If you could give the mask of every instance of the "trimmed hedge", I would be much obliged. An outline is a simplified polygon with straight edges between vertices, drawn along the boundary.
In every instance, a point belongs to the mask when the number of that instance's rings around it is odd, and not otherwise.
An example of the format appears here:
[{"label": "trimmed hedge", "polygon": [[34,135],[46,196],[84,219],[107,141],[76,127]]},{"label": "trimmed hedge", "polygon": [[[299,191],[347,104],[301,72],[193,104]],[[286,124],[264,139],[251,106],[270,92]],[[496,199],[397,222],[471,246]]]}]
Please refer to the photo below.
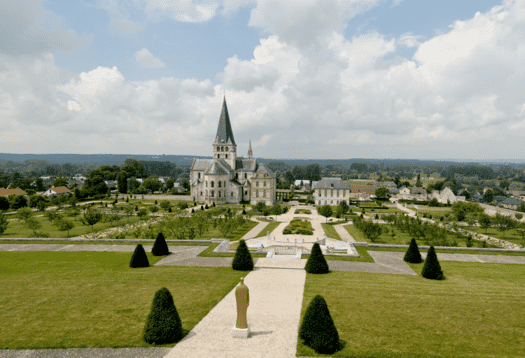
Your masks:
[{"label": "trimmed hedge", "polygon": [[169,250],[164,236],[161,231],[161,233],[159,233],[154,243],[152,250],[152,254],[156,256],[160,256],[169,255]]},{"label": "trimmed hedge", "polygon": [[130,263],[130,267],[132,268],[149,267],[149,261],[147,257],[146,253],[142,245],[138,244],[135,249],[131,258]]},{"label": "trimmed hedge", "polygon": [[240,271],[249,271],[253,270],[254,265],[253,260],[250,253],[244,240],[241,239],[238,246],[234,257],[232,263],[232,269]]},{"label": "trimmed hedge", "polygon": [[306,272],[316,274],[324,274],[329,272],[329,268],[326,260],[324,256],[318,243],[314,243],[310,256],[307,261],[305,268]]},{"label": "trimmed hedge", "polygon": [[434,247],[435,246],[431,246],[428,251],[427,255],[422,272],[422,276],[428,279],[442,280],[445,278],[437,257]]},{"label": "trimmed hedge", "polygon": [[340,348],[339,339],[339,335],[329,311],[326,302],[322,296],[318,295],[313,298],[308,307],[304,316],[300,327],[299,336],[304,342],[304,344],[314,349],[317,353],[330,354],[335,352]]},{"label": "trimmed hedge", "polygon": [[413,237],[404,257],[404,261],[411,263],[420,263],[423,261],[415,239]]},{"label": "trimmed hedge", "polygon": [[143,337],[144,341],[150,344],[163,344],[176,342],[182,338],[183,334],[181,320],[174,304],[173,297],[167,288],[163,287],[156,292],[152,303],[151,310],[147,318],[144,330]]}]

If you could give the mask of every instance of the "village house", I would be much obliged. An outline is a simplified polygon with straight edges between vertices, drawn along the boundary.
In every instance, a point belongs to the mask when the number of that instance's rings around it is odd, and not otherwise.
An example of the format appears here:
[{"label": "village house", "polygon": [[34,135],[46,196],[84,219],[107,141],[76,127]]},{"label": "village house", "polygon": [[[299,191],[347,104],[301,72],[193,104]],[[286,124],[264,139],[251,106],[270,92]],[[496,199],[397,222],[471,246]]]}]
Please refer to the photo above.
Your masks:
[{"label": "village house", "polygon": [[52,187],[42,194],[42,196],[51,196],[58,195],[60,196],[69,194],[71,192],[67,187],[63,186],[59,187]]},{"label": "village house", "polygon": [[315,205],[338,205],[342,200],[349,204],[351,200],[370,200],[371,196],[375,194],[376,186],[372,185],[365,185],[347,184],[340,178],[323,178],[319,181],[312,181],[313,198]]},{"label": "village house", "polygon": [[502,201],[499,205],[505,208],[515,210],[523,203],[523,201],[518,199],[512,198],[506,198],[506,199]]},{"label": "village house", "polygon": [[10,195],[27,195],[27,193],[23,190],[19,188],[12,189],[8,188],[7,189],[1,188],[0,189],[0,196],[4,196],[7,197]]}]

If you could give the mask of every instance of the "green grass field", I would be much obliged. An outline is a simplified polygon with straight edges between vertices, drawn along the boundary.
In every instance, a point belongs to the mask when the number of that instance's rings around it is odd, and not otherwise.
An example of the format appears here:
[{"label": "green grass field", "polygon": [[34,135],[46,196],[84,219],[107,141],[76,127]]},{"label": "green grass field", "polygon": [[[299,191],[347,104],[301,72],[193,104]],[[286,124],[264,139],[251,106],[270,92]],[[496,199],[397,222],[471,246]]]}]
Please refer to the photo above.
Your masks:
[{"label": "green grass field", "polygon": [[[0,252],[0,319],[0,349],[25,349],[91,347],[149,347],[140,337],[155,293],[161,287],[167,287],[172,294],[185,330],[191,330],[238,282],[240,277],[247,274],[227,268],[175,267],[168,266],[133,269],[128,267],[131,253],[78,252]],[[151,265],[161,258],[148,255]]]},{"label": "green grass field", "polygon": [[338,233],[337,233],[335,229],[332,225],[325,223],[321,223],[322,226],[325,232],[327,237],[338,240],[342,240]]},{"label": "green grass field", "polygon": [[260,237],[264,237],[266,236],[268,231],[271,233],[274,230],[282,223],[280,222],[270,222],[254,237],[256,238]]},{"label": "green grass field", "polygon": [[[316,294],[322,295],[326,300],[340,338],[345,344],[344,349],[330,356],[338,357],[522,357],[525,344],[525,307],[523,303],[525,299],[525,265],[440,262],[447,278],[443,281],[428,280],[418,276],[339,272],[332,272],[327,275],[307,274],[302,313]],[[298,340],[297,356],[324,356],[316,353]],[[423,264],[411,265],[419,274]]]}]

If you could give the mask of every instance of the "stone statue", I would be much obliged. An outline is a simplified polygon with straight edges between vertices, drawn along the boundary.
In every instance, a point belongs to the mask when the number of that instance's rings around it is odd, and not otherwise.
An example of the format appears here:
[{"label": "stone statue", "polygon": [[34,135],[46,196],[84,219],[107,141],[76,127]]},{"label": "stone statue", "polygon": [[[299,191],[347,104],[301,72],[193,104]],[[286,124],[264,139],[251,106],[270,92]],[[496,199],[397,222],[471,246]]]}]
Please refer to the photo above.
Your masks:
[{"label": "stone statue", "polygon": [[249,305],[249,291],[248,287],[244,283],[244,278],[241,278],[241,282],[236,289],[235,293],[237,306],[237,319],[235,328],[242,329],[248,329],[247,316],[247,309]]}]

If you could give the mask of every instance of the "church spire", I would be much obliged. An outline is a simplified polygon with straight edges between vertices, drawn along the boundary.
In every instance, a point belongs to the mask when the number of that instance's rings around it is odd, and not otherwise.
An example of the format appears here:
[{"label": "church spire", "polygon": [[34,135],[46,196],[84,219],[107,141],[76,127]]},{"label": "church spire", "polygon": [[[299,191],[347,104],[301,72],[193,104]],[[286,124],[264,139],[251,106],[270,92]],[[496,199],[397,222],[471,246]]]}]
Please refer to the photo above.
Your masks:
[{"label": "church spire", "polygon": [[216,137],[214,144],[227,144],[236,145],[234,139],[230,121],[227,107],[225,98],[224,96],[222,109],[218,126]]},{"label": "church spire", "polygon": [[251,143],[251,139],[249,142],[248,157],[250,159],[252,159],[253,154],[252,152]]}]

